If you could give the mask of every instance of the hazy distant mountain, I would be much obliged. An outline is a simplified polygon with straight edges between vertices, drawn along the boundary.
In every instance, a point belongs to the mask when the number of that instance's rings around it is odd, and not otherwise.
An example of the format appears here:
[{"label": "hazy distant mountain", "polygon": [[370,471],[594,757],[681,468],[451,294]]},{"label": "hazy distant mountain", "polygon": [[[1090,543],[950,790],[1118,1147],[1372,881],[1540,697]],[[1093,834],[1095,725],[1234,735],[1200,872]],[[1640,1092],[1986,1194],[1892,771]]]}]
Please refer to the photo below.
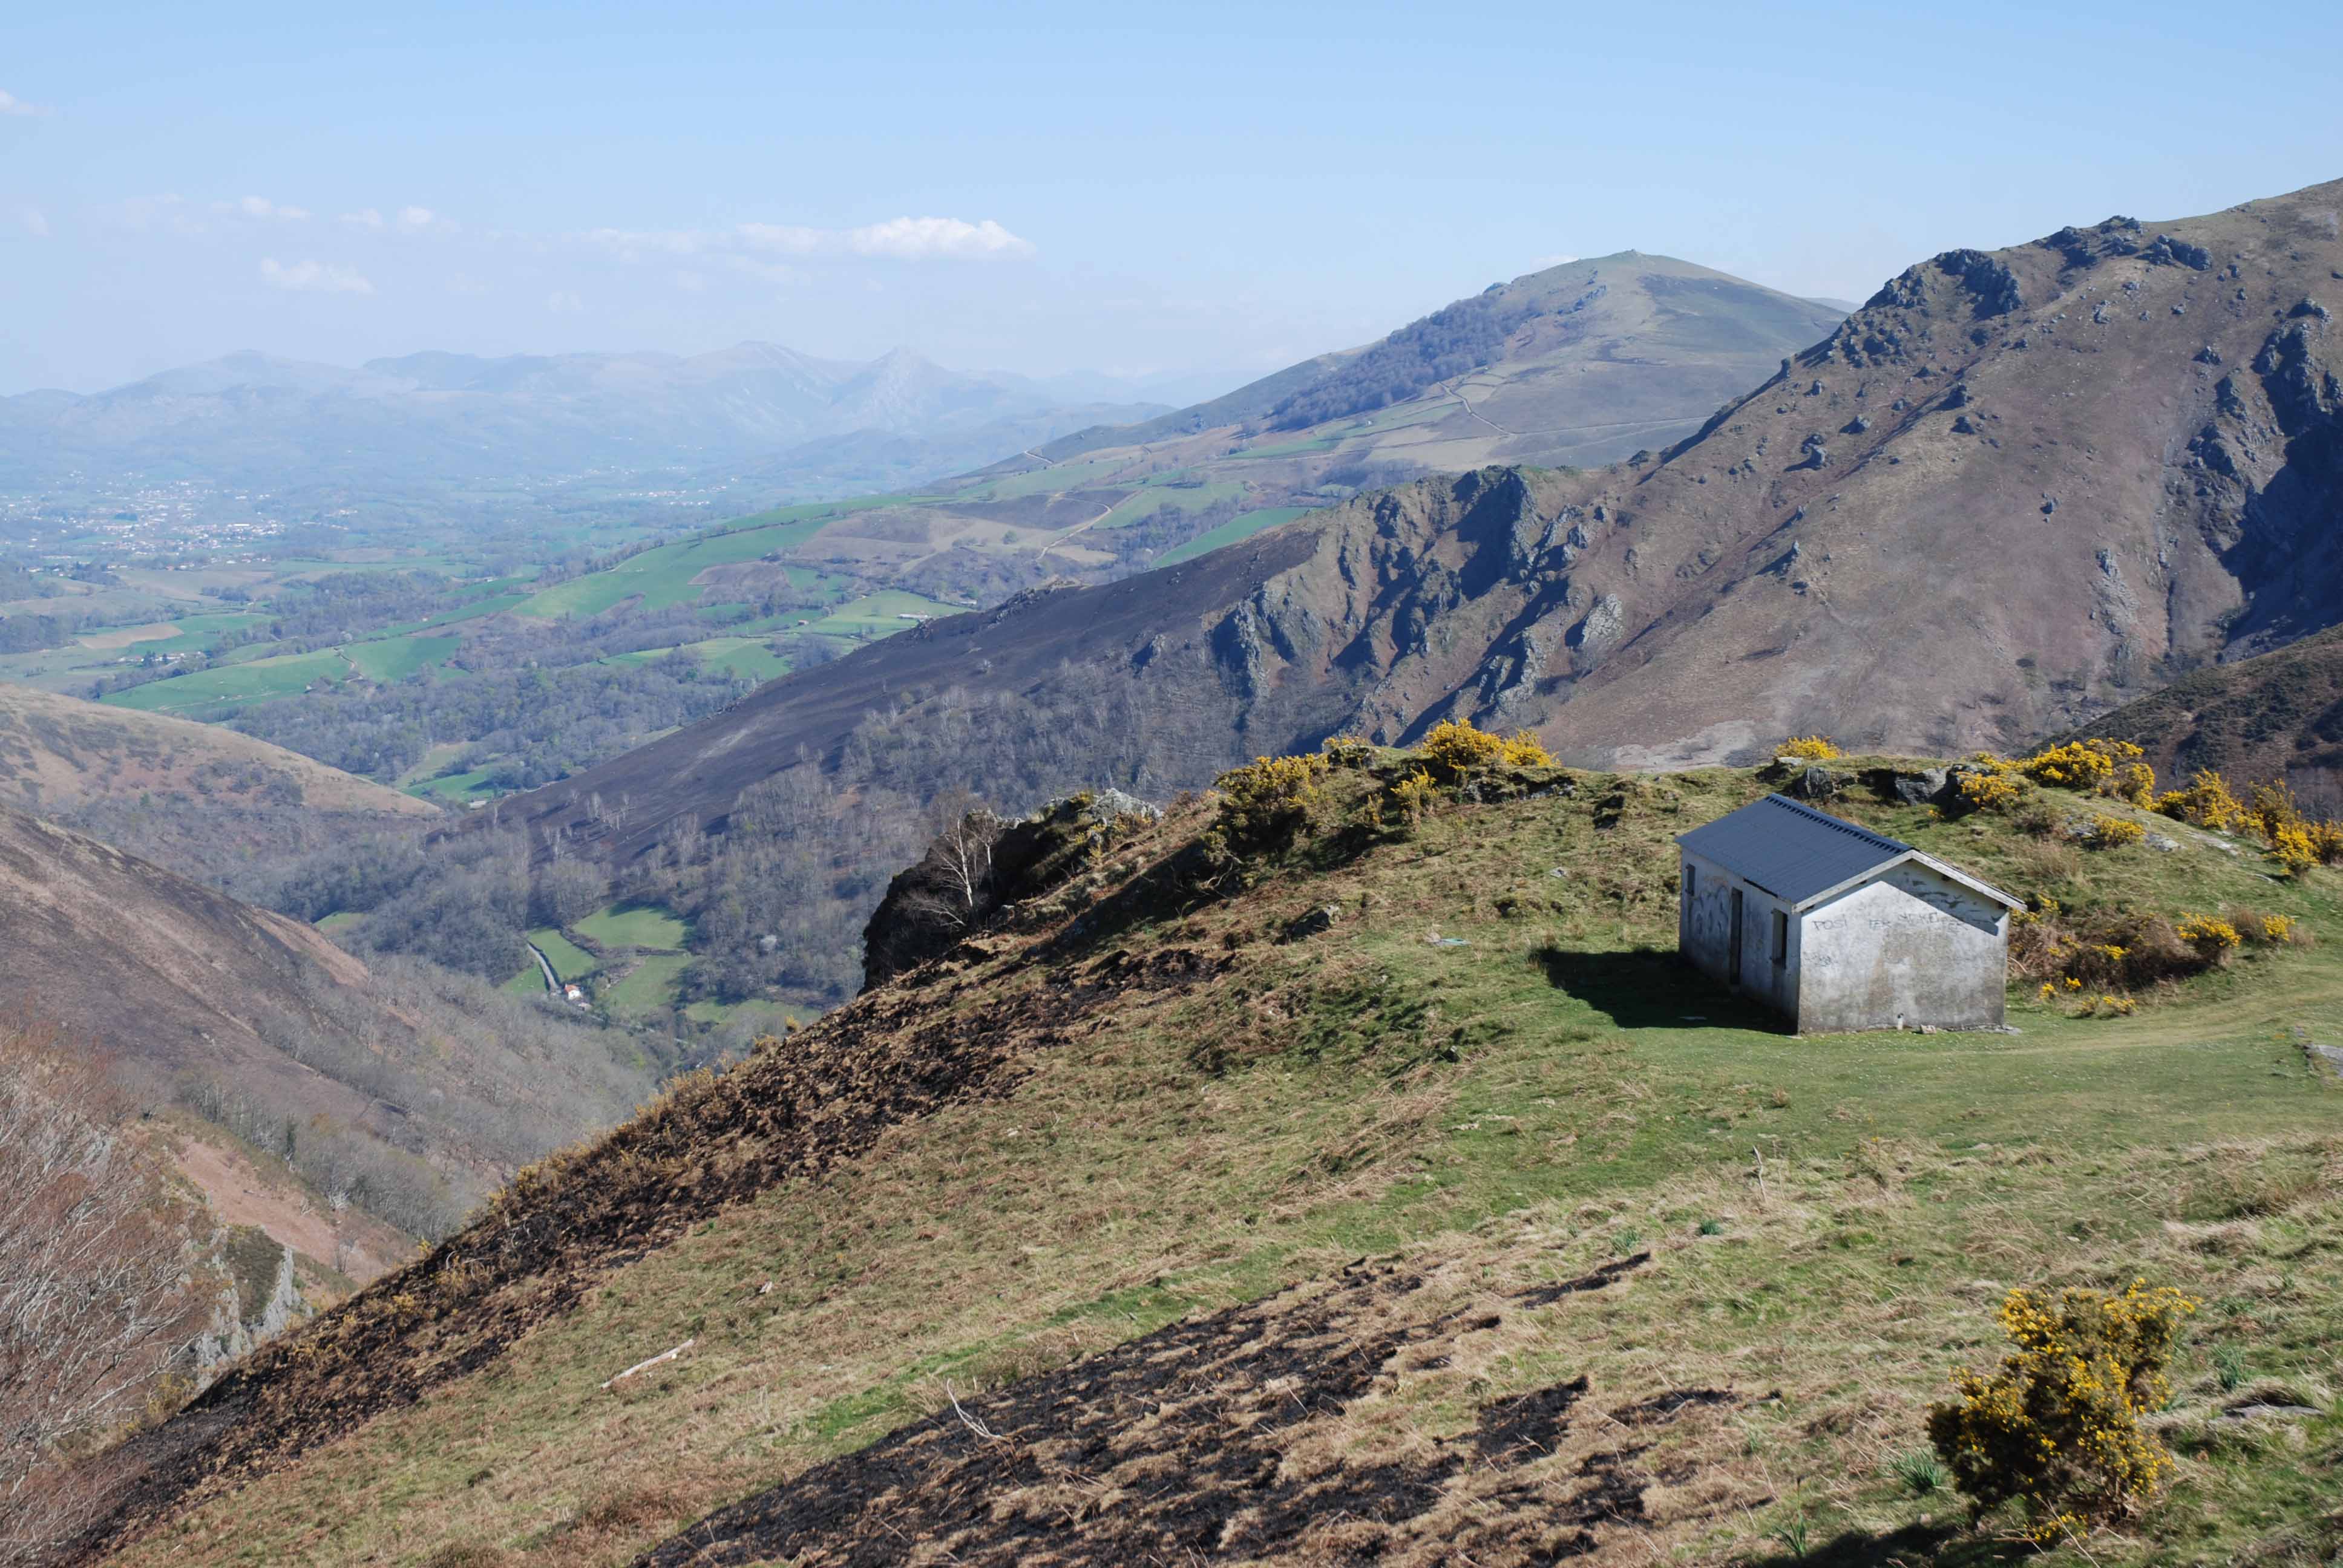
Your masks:
[{"label": "hazy distant mountain", "polygon": [[1846,311],[1671,257],[1630,251],[1551,266],[1453,302],[1366,347],[1309,359],[1211,400],[1126,429],[1086,431],[1046,449],[1057,460],[1140,446],[1209,458],[1229,445],[1231,427],[1256,426],[1303,438],[1280,443],[1309,469],[1375,462],[1452,472],[1494,461],[1584,465],[1612,461],[1690,434],[1712,408],[1772,373],[1781,359],[1829,333]]},{"label": "hazy distant mountain", "polygon": [[[1066,396],[1037,382],[945,370],[902,348],[867,363],[820,359],[779,346],[752,343],[699,356],[635,353],[483,357],[432,351],[346,367],[239,353],[86,397],[48,390],[0,399],[0,488],[23,489],[115,477],[201,480],[284,494],[362,487],[366,501],[427,498],[444,487],[500,478],[553,482],[584,474],[760,475],[769,487],[786,492],[805,459],[790,456],[836,437],[882,437],[890,445],[885,481],[946,474],[1099,421],[1147,417],[1161,406]],[[814,483],[852,485],[854,477],[817,462]]]}]

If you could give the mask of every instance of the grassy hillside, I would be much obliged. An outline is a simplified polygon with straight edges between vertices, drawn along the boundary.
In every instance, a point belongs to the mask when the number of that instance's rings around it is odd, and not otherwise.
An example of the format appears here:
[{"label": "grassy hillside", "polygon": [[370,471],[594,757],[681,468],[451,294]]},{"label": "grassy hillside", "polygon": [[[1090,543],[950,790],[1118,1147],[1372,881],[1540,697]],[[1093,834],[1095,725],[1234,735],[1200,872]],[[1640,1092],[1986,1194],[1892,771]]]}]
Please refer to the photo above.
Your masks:
[{"label": "grassy hillside", "polygon": [[[2014,986],[2014,1034],[1789,1038],[1673,964],[1674,834],[1756,796],[1769,780],[1722,769],[1658,779],[1528,769],[1483,804],[1444,799],[1417,829],[1370,825],[1376,778],[1338,770],[1290,854],[1215,864],[1206,802],[1099,839],[1083,872],[960,948],[718,1077],[696,1077],[608,1140],[528,1172],[489,1216],[116,1457],[145,1476],[113,1561],[479,1563],[677,1563],[1323,1561],[1976,1563],[1983,1555],[1912,1455],[1950,1368],[1996,1354],[1992,1311],[2011,1284],[2173,1282],[2201,1297],[2161,1426],[2181,1456],[2174,1494],[2154,1513],[2087,1543],[2089,1563],[2318,1560],[2338,1544],[2332,1515],[2343,1176],[2338,1086],[2304,1047],[2343,1042],[2343,885],[2327,869],[2275,881],[2255,850],[2207,834],[2087,852],[2046,826],[1845,798],[1835,808],[2085,920],[2250,910],[2298,918],[2315,941],[2257,949],[2105,1018]],[[2323,1414],[2230,1419],[2247,1401],[2309,1403]]]}]

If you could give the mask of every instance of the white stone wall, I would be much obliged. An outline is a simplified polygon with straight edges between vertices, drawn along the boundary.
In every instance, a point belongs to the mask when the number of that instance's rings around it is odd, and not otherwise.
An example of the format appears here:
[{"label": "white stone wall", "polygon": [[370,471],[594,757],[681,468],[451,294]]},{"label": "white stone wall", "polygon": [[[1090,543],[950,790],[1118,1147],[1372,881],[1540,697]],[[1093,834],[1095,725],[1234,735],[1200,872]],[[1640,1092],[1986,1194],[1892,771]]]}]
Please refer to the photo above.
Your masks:
[{"label": "white stone wall", "polygon": [[1803,1033],[1931,1025],[1949,1029],[1996,1028],[2004,1022],[2006,979],[2006,913],[2000,905],[1921,865],[1909,862],[1805,914],[1799,940],[1803,957],[1796,1021]]},{"label": "white stone wall", "polygon": [[[1795,1017],[1802,934],[1795,914],[1786,920],[1787,952],[1783,965],[1773,962],[1773,914],[1786,908],[1769,892],[1748,884],[1703,859],[1684,851],[1679,872],[1690,871],[1694,890],[1688,900],[1680,896],[1679,951],[1707,977],[1768,1003]],[[1737,888],[1743,892],[1741,972],[1731,973],[1731,894]]]}]

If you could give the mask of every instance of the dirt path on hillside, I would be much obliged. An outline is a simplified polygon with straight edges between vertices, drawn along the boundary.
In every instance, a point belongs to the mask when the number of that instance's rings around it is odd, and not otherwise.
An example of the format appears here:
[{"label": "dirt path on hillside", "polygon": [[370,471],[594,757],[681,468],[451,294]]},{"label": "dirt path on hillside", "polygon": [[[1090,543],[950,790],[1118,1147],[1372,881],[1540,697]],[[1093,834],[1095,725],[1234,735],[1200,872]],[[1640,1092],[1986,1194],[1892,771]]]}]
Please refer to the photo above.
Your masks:
[{"label": "dirt path on hillside", "polygon": [[[1046,558],[1049,553],[1061,546],[1077,535],[1088,530],[1101,522],[1115,509],[1114,505],[1110,505],[1096,517],[1070,529],[1054,539],[1037,553],[1037,560]],[[1063,496],[1064,491],[1055,493],[1054,498]]]}]

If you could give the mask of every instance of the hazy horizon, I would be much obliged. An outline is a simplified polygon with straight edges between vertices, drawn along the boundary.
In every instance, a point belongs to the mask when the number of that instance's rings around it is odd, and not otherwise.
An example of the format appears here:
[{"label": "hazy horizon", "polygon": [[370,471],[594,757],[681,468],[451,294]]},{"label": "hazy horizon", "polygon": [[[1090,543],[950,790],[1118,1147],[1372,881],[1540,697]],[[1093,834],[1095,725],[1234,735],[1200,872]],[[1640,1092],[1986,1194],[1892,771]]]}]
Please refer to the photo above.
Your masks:
[{"label": "hazy horizon", "polygon": [[[2343,128],[2326,109],[2337,15],[2299,4],[2202,10],[2165,4],[1887,15],[1824,5],[1787,21],[1717,5],[1656,34],[1631,20],[1495,5],[1445,30],[1401,7],[1298,6],[1131,24],[1051,4],[965,13],[919,5],[803,13],[786,24],[739,6],[410,8],[393,14],[85,12],[22,18],[0,87],[0,269],[24,309],[0,328],[0,394],[55,387],[86,393],[242,349],[341,366],[411,353],[704,352],[757,339],[827,358],[867,360],[900,345],[954,369],[1237,382],[1313,354],[1369,340],[1447,301],[1565,256],[1634,248],[1675,256],[1805,297],[1863,298],[1906,264],[1950,246],[2007,245],[2115,212],[2174,218],[2343,176]],[[2137,103],[2187,103],[2213,80],[2252,81],[2211,138],[2177,113],[2110,120],[2107,96],[2074,90],[2085,75]]]}]

